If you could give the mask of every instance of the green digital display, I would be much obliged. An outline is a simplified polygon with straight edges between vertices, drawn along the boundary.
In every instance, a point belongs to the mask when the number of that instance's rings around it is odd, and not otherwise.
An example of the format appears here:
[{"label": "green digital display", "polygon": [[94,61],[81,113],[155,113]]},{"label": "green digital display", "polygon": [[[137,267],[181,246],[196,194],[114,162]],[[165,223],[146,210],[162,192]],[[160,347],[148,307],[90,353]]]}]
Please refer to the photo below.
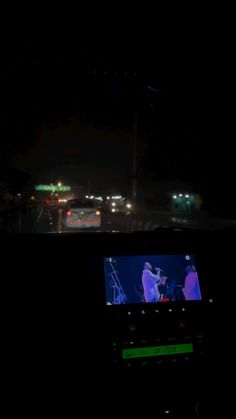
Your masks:
[{"label": "green digital display", "polygon": [[147,357],[162,356],[173,355],[191,353],[193,352],[193,345],[192,343],[188,343],[186,344],[169,345],[161,346],[144,347],[134,348],[127,348],[122,350],[122,358],[124,359],[137,358]]},{"label": "green digital display", "polygon": [[36,185],[35,188],[36,191],[43,191],[60,192],[64,192],[72,190],[70,186],[60,185]]}]

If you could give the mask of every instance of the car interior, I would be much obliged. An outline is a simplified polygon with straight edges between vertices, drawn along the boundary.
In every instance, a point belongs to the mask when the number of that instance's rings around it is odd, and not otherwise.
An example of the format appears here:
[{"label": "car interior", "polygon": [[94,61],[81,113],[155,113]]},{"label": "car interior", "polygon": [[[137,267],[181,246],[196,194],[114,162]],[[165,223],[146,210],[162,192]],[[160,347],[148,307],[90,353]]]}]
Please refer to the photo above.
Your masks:
[{"label": "car interior", "polygon": [[[2,245],[6,271],[11,279],[3,282],[4,315],[7,321],[7,335],[3,345],[6,352],[5,364],[9,372],[8,380],[17,368],[17,386],[21,385],[22,377],[36,381],[41,390],[60,394],[64,401],[81,388],[103,390],[104,397],[99,404],[101,410],[108,401],[117,414],[122,414],[129,408],[135,412],[143,408],[147,414],[155,414],[159,417],[196,417],[215,412],[216,406],[214,398],[219,390],[219,373],[225,371],[231,343],[228,337],[229,322],[225,324],[226,313],[230,310],[232,295],[230,291],[232,248],[229,244],[234,236],[228,231],[215,232],[161,229],[153,232],[96,233],[53,235],[14,235],[2,236]],[[194,257],[201,290],[201,300],[189,301],[177,297],[160,302],[148,303],[136,296],[134,300],[128,298],[120,283],[125,284],[123,274],[131,275],[137,267],[129,261],[157,258],[183,256],[187,260]],[[116,257],[127,258],[124,271],[116,263]],[[32,388],[28,397],[37,397]],[[30,265],[23,262],[33,258]],[[33,257],[30,248],[34,250]]]},{"label": "car interior", "polygon": [[[222,18],[207,17],[207,37],[199,18],[191,39],[192,15],[186,18],[190,28],[183,28],[183,40],[176,39],[183,24],[175,17],[179,29],[171,31],[167,25],[157,34],[163,16],[149,12],[146,20],[143,15],[136,31],[129,26],[129,36],[123,33],[124,11],[113,37],[90,7],[89,20],[82,29],[83,14],[74,13],[76,22],[70,20],[67,32],[64,16],[57,32],[51,25],[57,21],[55,14],[50,22],[48,33],[42,20],[27,31],[18,15],[19,29],[13,21],[2,36],[0,76],[0,129],[1,137],[0,170],[1,311],[2,398],[6,417],[104,417],[124,419],[231,417],[234,410],[235,319],[234,274],[236,211],[235,188],[235,156],[233,136],[230,131],[232,87],[226,58],[233,56],[228,37],[223,41]],[[86,201],[86,208],[72,206],[79,201]],[[212,20],[218,26],[217,31],[208,28]],[[114,4],[109,24],[114,26]],[[95,17],[99,28],[94,27],[91,16]],[[169,46],[164,42],[169,35]],[[98,37],[104,28],[104,37]]]}]

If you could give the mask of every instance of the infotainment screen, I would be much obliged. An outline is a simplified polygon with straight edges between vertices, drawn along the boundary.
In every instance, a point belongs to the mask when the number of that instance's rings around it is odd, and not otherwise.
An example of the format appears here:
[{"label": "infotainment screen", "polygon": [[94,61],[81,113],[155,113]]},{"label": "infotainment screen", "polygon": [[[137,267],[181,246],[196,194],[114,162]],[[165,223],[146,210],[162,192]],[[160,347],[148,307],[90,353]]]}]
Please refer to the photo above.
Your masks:
[{"label": "infotainment screen", "polygon": [[141,303],[157,303],[175,301],[188,301],[201,300],[202,296],[196,264],[195,255],[191,254],[179,254],[175,255],[150,255],[128,256],[108,256],[104,258],[104,270],[106,294],[106,304],[109,305]]}]

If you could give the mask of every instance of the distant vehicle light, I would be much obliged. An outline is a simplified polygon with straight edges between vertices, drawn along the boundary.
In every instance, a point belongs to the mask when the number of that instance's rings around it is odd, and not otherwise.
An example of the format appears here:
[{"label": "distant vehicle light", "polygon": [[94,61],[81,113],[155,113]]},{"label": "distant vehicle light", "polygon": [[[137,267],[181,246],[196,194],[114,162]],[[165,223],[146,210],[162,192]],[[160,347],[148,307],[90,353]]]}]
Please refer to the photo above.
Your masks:
[{"label": "distant vehicle light", "polygon": [[99,216],[101,214],[100,211],[96,211],[96,215]]},{"label": "distant vehicle light", "polygon": [[113,201],[111,205],[114,207],[116,206],[116,203],[114,202]]},{"label": "distant vehicle light", "polygon": [[183,195],[184,194],[179,194],[179,197],[182,197]]},{"label": "distant vehicle light", "polygon": [[72,212],[71,211],[67,211],[66,215],[69,216],[73,215],[72,214]]},{"label": "distant vehicle light", "polygon": [[109,198],[111,197],[107,196],[107,200],[111,199]]},{"label": "distant vehicle light", "polygon": [[126,206],[126,207],[130,209],[132,206],[129,202]]},{"label": "distant vehicle light", "polygon": [[186,193],[185,198],[189,198],[189,195],[187,194]]},{"label": "distant vehicle light", "polygon": [[115,213],[115,209],[113,207],[111,211],[113,213]]},{"label": "distant vehicle light", "polygon": [[175,195],[173,195],[173,199],[177,199],[177,196]]}]

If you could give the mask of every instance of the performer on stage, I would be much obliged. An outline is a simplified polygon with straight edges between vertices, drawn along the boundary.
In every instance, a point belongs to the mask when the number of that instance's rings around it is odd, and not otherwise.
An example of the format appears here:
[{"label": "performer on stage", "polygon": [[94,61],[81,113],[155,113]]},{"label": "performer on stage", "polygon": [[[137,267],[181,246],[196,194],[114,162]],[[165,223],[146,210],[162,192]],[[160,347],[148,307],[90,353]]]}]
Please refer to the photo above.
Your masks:
[{"label": "performer on stage", "polygon": [[160,283],[158,285],[158,289],[160,294],[160,298],[159,301],[162,302],[168,302],[170,301],[168,291],[168,277],[166,275],[165,276],[161,270],[160,275]]},{"label": "performer on stage", "polygon": [[145,262],[144,267],[144,269],[142,275],[142,281],[144,292],[145,302],[149,302],[150,303],[154,302],[158,302],[160,297],[160,293],[158,289],[158,285],[161,281],[161,279],[160,275],[161,269],[159,268],[155,268],[156,272],[156,274],[152,273],[152,266],[149,262]]},{"label": "performer on stage", "polygon": [[186,276],[183,291],[186,300],[201,300],[201,293],[199,284],[198,275],[194,266],[192,265],[188,265],[185,269]]}]

